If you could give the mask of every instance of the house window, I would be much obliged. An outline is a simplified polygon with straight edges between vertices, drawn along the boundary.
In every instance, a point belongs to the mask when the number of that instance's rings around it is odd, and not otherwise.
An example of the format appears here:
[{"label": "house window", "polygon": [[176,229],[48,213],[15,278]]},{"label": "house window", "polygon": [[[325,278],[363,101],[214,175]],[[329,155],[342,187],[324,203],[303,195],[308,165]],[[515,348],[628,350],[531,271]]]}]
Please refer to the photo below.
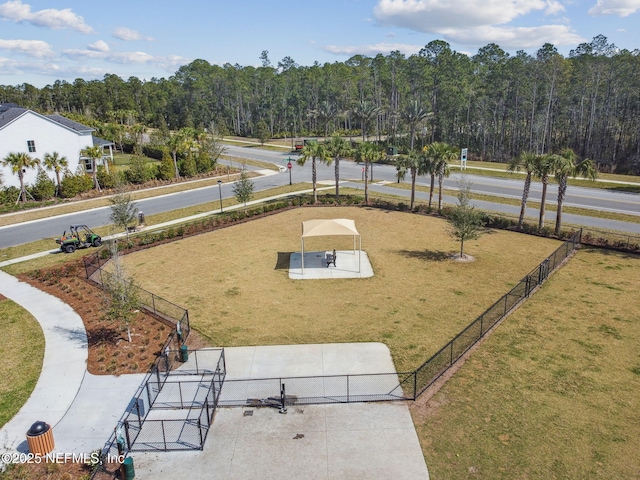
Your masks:
[{"label": "house window", "polygon": [[28,140],[27,143],[29,153],[33,153],[36,152],[35,141],[33,140]]},{"label": "house window", "polygon": [[83,162],[84,160],[85,168],[86,172],[91,173],[93,172],[93,162],[91,158],[82,158]]}]

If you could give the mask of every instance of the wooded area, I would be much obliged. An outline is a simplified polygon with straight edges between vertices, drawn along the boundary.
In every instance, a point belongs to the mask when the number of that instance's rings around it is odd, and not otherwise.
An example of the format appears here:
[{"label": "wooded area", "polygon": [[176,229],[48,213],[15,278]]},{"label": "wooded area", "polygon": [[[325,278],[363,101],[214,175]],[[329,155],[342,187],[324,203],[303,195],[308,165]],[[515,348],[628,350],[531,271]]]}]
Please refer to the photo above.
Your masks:
[{"label": "wooded area", "polygon": [[[399,52],[371,57],[357,55],[344,62],[300,66],[288,56],[273,65],[266,50],[260,55],[262,67],[231,65],[217,66],[200,59],[184,66],[169,78],[144,81],[132,76],[126,81],[110,73],[101,80],[57,81],[40,89],[30,85],[0,86],[0,102],[14,102],[37,111],[76,115],[115,125],[140,123],[163,130],[177,130],[184,127],[216,128],[219,133],[254,137],[266,126],[272,137],[316,135],[325,136],[333,132],[383,139],[405,151],[437,141],[469,148],[470,158],[505,162],[525,151],[546,155],[569,147],[581,158],[592,158],[600,171],[640,174],[640,50],[619,50],[602,35],[580,45],[564,58],[551,43],[543,45],[534,56],[521,51],[511,56],[495,44],[488,44],[472,57],[452,50],[448,43],[439,40],[428,43],[418,54],[407,57]],[[99,134],[109,139],[109,128],[101,125]]]}]

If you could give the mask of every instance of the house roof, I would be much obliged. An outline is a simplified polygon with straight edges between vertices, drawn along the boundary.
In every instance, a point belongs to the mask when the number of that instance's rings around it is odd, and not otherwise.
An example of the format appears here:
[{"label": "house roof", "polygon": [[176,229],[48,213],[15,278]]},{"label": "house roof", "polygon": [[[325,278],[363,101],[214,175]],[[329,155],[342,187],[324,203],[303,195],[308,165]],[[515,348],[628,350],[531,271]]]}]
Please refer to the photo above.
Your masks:
[{"label": "house roof", "polygon": [[0,109],[0,130],[4,127],[26,113],[29,112],[41,118],[54,122],[63,127],[78,133],[88,133],[96,130],[57,114],[48,115],[44,116],[34,111],[20,107],[12,107],[16,104],[1,104],[0,106],[7,107],[11,107],[5,110]]},{"label": "house roof", "polygon": [[114,145],[114,143],[100,138],[95,136],[92,137],[94,147],[95,146],[100,146],[104,147],[105,146]]},{"label": "house roof", "polygon": [[28,111],[28,109],[19,107],[13,107],[4,111],[0,110],[0,129],[6,125],[14,120],[23,114]]},{"label": "house roof", "polygon": [[47,115],[46,117],[66,127],[78,132],[88,132],[96,130],[94,129],[69,119],[58,114],[53,114],[51,115]]},{"label": "house roof", "polygon": [[3,113],[12,108],[19,108],[21,107],[17,104],[13,103],[8,102],[10,103],[0,103],[0,113]]}]

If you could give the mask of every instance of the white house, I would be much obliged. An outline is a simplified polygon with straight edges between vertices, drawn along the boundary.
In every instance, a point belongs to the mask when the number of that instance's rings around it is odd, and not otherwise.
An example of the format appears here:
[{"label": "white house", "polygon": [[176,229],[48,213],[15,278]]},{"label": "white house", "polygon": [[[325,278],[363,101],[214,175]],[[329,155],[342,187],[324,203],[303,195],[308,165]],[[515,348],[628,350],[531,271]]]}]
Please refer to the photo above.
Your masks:
[{"label": "white house", "polygon": [[[99,145],[109,148],[109,154],[112,158],[112,143],[106,141],[93,136],[94,129],[73,121],[58,114],[43,115],[28,109],[19,107],[15,104],[0,104],[0,160],[4,159],[9,153],[27,153],[33,158],[43,160],[45,154],[55,152],[67,158],[69,171],[75,172],[79,164],[83,165],[87,171],[91,172],[91,162],[81,156],[80,151],[88,147]],[[2,182],[4,186],[20,186],[18,175],[12,173],[10,167],[0,166],[0,171],[2,175]],[[24,178],[26,185],[35,183],[37,172],[36,168],[24,172]],[[55,180],[55,172],[47,171],[50,177]]]}]

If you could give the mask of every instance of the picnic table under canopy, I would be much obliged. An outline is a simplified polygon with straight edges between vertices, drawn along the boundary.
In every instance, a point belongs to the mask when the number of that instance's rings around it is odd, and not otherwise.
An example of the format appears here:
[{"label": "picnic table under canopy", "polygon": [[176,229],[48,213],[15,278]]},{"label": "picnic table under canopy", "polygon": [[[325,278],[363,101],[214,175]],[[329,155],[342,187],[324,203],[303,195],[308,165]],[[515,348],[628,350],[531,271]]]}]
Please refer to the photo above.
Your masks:
[{"label": "picnic table under canopy", "polygon": [[360,273],[361,263],[360,265],[361,240],[361,236],[357,230],[355,225],[355,221],[350,219],[316,219],[302,222],[302,234],[301,238],[302,250],[302,272],[304,272],[304,246],[305,238],[321,236],[353,236],[353,250],[355,255],[356,249],[356,236],[359,240],[358,251],[359,256],[358,269]]}]

